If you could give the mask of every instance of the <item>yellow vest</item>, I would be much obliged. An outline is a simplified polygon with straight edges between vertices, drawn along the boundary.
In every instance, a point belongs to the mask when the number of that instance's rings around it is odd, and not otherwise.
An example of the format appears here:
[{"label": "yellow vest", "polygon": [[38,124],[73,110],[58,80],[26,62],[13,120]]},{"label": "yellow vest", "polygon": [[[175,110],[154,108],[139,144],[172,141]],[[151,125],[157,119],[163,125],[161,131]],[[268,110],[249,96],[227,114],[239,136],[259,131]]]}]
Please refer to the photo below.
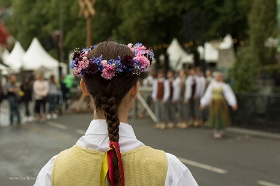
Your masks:
[{"label": "yellow vest", "polygon": [[[102,163],[105,153],[103,152],[86,149],[76,145],[75,144],[72,148],[65,150],[58,154],[53,167],[52,174],[52,186],[100,186],[100,174]],[[165,183],[167,173],[168,165],[167,158],[165,152],[160,150],[157,150],[147,146],[145,146],[126,152],[122,153],[122,158],[124,170],[125,184],[127,186],[163,186]],[[106,185],[110,185],[107,180],[106,178]]]}]

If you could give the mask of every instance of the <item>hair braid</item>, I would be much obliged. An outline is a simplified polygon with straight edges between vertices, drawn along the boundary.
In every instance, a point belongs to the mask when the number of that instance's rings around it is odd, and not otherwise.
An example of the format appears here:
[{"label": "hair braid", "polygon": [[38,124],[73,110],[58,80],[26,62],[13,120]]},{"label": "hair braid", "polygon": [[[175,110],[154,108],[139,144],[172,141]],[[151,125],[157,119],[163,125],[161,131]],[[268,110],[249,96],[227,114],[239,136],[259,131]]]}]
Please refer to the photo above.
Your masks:
[{"label": "hair braid", "polygon": [[[119,128],[120,122],[118,116],[118,105],[116,104],[116,100],[114,96],[111,95],[112,89],[111,83],[109,83],[109,84],[105,89],[103,96],[100,98],[101,106],[101,107],[105,113],[106,121],[108,125],[108,132],[109,140],[113,142],[118,142],[119,140]],[[115,152],[113,157],[114,173],[114,181],[115,183],[119,183],[120,179],[119,168],[117,155]]]}]

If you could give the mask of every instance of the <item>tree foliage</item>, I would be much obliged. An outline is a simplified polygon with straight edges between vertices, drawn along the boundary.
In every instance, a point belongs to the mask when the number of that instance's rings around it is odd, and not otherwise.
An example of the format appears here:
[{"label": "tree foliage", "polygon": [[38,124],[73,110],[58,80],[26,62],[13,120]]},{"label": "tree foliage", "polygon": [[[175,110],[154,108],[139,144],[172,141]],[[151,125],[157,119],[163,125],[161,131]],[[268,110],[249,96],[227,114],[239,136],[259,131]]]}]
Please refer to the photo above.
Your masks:
[{"label": "tree foliage", "polygon": [[[174,37],[177,37],[182,43],[192,41],[200,45],[204,41],[212,39],[222,38],[228,33],[245,40],[247,36],[246,30],[247,28],[247,10],[251,3],[251,0],[198,0],[194,1],[176,0],[172,1],[164,0],[137,0],[133,1],[123,0],[96,0],[95,8],[96,14],[92,20],[93,43],[108,40],[116,40],[123,43],[134,42],[142,42],[151,47],[165,43],[169,44]],[[53,35],[54,31],[63,29],[63,46],[66,53],[73,48],[85,46],[86,36],[86,20],[82,17],[78,17],[80,7],[77,0],[72,1],[60,0],[38,1],[30,2],[30,0],[11,0],[9,4],[14,12],[7,24],[16,39],[20,41],[26,50],[33,37],[38,37],[44,46],[51,51],[51,55],[56,55],[55,48],[50,49],[57,44]],[[166,48],[162,48],[154,52],[157,54],[165,53]],[[62,18],[63,27],[61,27],[61,14]],[[193,45],[193,49],[198,45]]]},{"label": "tree foliage", "polygon": [[263,70],[265,65],[268,65],[274,62],[275,54],[275,48],[268,48],[263,45],[268,37],[275,36],[276,32],[276,0],[261,1],[263,0],[253,0],[251,8],[248,17],[248,24],[249,28],[248,32],[249,36],[249,45],[241,49],[237,52],[237,56],[236,61],[232,70],[231,71],[232,76],[234,80],[234,89],[237,91],[251,91],[256,88],[254,85],[254,81],[259,72]]}]

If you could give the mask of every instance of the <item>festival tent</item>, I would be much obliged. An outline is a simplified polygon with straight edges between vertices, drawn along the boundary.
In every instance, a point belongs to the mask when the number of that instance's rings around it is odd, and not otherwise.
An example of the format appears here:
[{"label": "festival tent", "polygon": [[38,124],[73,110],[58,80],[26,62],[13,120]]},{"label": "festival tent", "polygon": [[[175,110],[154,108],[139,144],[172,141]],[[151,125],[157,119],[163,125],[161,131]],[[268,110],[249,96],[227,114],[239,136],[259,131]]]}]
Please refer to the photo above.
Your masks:
[{"label": "festival tent", "polygon": [[200,59],[205,59],[205,61],[209,63],[214,63],[212,62],[216,63],[219,57],[219,53],[218,49],[214,48],[212,44],[207,42],[206,42],[204,46],[206,47],[199,46],[198,45],[197,50],[200,56]]},{"label": "festival tent", "polygon": [[18,71],[21,67],[22,66],[21,59],[25,52],[20,43],[17,41],[15,44],[13,49],[10,54],[6,59],[6,60],[3,62],[7,65],[13,70]]},{"label": "festival tent", "polygon": [[37,38],[33,38],[33,39],[29,47],[26,52],[22,58],[22,65],[25,70],[35,70],[41,67],[44,67],[49,69],[53,71],[57,71],[59,63],[56,59],[49,55],[44,49]]},{"label": "festival tent", "polygon": [[188,63],[188,64],[192,64],[194,60],[193,59],[193,55],[188,54],[180,45],[177,39],[175,38],[174,38],[171,43],[167,49],[167,53],[169,57],[170,65],[171,68],[175,70],[179,70],[181,69],[183,64]]},{"label": "festival tent", "polygon": [[230,34],[227,34],[224,38],[222,42],[220,43],[219,48],[220,49],[228,49],[232,48],[233,44],[233,40]]},{"label": "festival tent", "polygon": [[7,63],[7,59],[10,54],[8,50],[5,48],[2,53],[1,56],[2,61],[5,65]]},{"label": "festival tent", "polygon": [[211,43],[207,42],[206,42],[204,46],[205,46],[204,54],[204,58],[206,62],[217,62],[219,57],[219,53],[218,49],[215,48]]}]

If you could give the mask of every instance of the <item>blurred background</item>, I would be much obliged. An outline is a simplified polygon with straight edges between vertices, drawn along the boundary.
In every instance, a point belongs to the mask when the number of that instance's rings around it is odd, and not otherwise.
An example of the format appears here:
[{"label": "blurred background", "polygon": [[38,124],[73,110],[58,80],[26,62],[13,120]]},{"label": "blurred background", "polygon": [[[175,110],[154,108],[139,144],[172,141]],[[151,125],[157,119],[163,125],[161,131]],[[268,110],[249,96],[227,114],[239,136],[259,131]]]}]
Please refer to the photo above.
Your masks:
[{"label": "blurred background", "polygon": [[[153,128],[155,117],[153,113],[153,107],[149,102],[151,87],[143,86],[140,92],[139,98],[131,114],[131,120],[140,140],[155,147],[164,149],[178,156],[190,169],[200,185],[226,186],[257,185],[280,186],[279,164],[280,100],[280,0],[153,0],[116,1],[112,0],[0,0],[0,66],[1,88],[0,137],[0,185],[29,185],[33,184],[40,169],[53,155],[70,146],[85,132],[91,117],[91,110],[89,106],[89,100],[82,95],[78,87],[79,79],[74,77],[71,71],[71,54],[75,48],[83,48],[102,41],[116,41],[122,43],[132,43],[141,42],[153,50],[155,54],[155,58],[149,71],[141,76],[141,83],[150,74],[154,75],[160,69],[165,71],[172,70],[177,73],[182,69],[190,69],[199,67],[204,75],[207,70],[224,72],[225,82],[230,85],[236,96],[239,109],[231,112],[232,124],[226,137],[220,141],[211,138],[211,131],[204,126],[192,127],[185,130],[177,129],[160,131]],[[21,127],[12,127],[9,123],[9,106],[5,89],[9,75],[15,75],[20,86],[22,86],[25,78],[31,84],[35,79],[36,74],[43,74],[46,79],[54,75],[59,88],[54,113],[47,113],[45,125],[34,122],[33,112],[34,98],[30,96],[30,114],[26,114],[23,104],[19,102],[19,111],[21,115]]]}]

